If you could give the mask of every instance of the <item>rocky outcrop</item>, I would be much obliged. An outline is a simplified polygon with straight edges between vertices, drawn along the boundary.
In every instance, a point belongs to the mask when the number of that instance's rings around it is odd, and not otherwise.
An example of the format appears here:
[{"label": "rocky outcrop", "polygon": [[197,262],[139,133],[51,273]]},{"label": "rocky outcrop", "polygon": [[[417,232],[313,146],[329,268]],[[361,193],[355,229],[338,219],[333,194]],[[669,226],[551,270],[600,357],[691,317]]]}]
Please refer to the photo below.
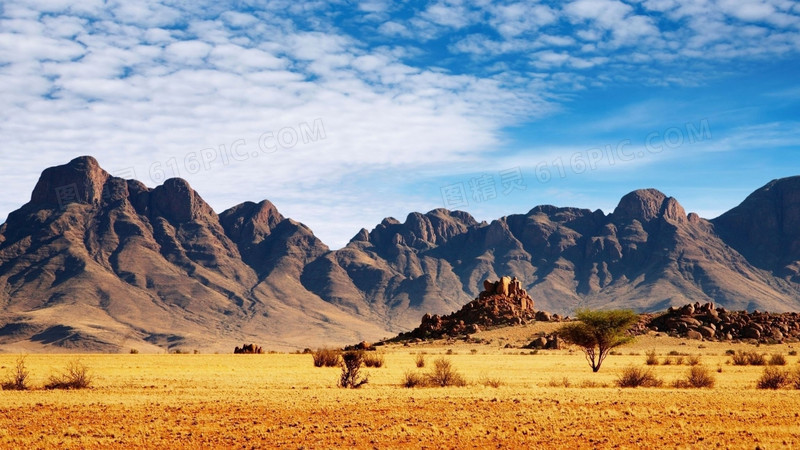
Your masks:
[{"label": "rocky outcrop", "polygon": [[483,283],[484,289],[476,299],[466,304],[458,311],[445,316],[425,314],[419,327],[407,333],[401,333],[396,340],[440,338],[446,336],[454,336],[477,333],[488,328],[504,325],[520,325],[535,320],[534,302],[521,287],[521,282],[514,277],[505,276],[494,282],[486,279]]},{"label": "rocky outcrop", "polygon": [[263,348],[254,344],[243,344],[242,347],[235,347],[234,354],[264,354]]},{"label": "rocky outcrop", "polygon": [[695,339],[726,341],[735,340],[752,340],[764,343],[773,343],[796,342],[800,339],[800,315],[796,312],[779,314],[756,311],[751,312],[743,311],[729,311],[723,308],[718,308],[712,303],[683,305],[682,307],[672,307],[667,312],[652,319],[648,326],[655,331],[664,332],[670,335]]}]

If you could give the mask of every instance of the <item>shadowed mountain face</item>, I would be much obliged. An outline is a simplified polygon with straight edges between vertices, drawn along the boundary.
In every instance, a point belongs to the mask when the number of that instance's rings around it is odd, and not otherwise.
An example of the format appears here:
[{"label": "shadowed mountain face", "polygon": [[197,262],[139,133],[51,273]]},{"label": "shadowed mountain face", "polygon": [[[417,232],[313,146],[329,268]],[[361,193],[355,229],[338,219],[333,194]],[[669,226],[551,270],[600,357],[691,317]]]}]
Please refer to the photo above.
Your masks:
[{"label": "shadowed mountain face", "polygon": [[282,216],[269,201],[243,203],[217,215],[183,179],[171,179],[152,189],[136,181],[109,176],[92,157],[83,157],[44,171],[28,203],[10,215],[0,229],[0,347],[29,351],[57,348],[99,351],[170,348],[230,351],[234,345],[249,340],[269,348],[292,348],[373,340],[415,327],[424,313],[448,314],[478,296],[483,280],[515,275],[539,308],[567,315],[578,307],[626,307],[648,312],[688,303],[712,301],[729,309],[800,310],[800,178],[776,180],[751,195],[739,206],[711,222],[686,213],[676,200],[652,189],[635,191],[623,197],[613,213],[539,205],[527,213],[478,224],[468,213],[443,210],[409,214],[404,223],[388,217],[371,231],[362,229],[345,248],[331,252],[305,225]]}]

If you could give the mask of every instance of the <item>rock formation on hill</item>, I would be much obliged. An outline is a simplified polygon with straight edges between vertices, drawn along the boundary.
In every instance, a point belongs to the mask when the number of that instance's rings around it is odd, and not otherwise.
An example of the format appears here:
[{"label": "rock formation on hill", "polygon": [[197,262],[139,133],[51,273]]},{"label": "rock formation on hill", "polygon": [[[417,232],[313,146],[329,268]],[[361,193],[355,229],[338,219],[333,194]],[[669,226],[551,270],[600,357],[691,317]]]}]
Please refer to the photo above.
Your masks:
[{"label": "rock formation on hill", "polygon": [[170,179],[153,188],[109,175],[92,157],[81,157],[61,166],[45,169],[28,202],[10,215],[0,229],[0,348],[37,352],[54,348],[99,351],[178,349],[230,349],[237,342],[259,341],[269,348],[291,349],[378,339],[414,328],[424,314],[439,315],[458,310],[480,294],[480,281],[507,275],[526,282],[519,286],[540,309],[568,315],[577,307],[633,308],[638,311],[658,311],[677,305],[712,302],[728,310],[800,311],[800,177],[772,181],[732,210],[711,221],[686,213],[677,201],[652,188],[625,194],[612,214],[583,209],[536,206],[527,213],[506,216],[488,223],[477,221],[465,212],[440,209],[408,215],[404,222],[388,217],[370,231],[362,228],[344,248],[332,251],[303,224],[282,216],[270,201],[247,202],[217,214],[184,179]]},{"label": "rock formation on hill", "polygon": [[501,325],[514,325],[523,324],[534,319],[536,315],[533,301],[522,288],[521,282],[515,278],[505,276],[494,282],[486,279],[483,283],[484,289],[477,298],[463,306],[459,311],[444,316],[425,314],[419,327],[407,333],[402,333],[398,336],[398,340],[438,338],[445,336],[455,336],[476,333],[484,329]]}]

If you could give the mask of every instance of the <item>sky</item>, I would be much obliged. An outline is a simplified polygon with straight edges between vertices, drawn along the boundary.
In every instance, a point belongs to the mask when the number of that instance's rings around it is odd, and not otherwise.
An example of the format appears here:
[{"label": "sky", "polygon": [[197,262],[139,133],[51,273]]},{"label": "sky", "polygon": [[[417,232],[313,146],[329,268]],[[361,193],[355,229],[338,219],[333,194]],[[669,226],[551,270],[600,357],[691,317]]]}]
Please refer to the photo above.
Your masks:
[{"label": "sky", "polygon": [[657,188],[704,218],[713,218],[740,203],[749,193],[776,178],[800,175],[800,2],[779,0],[733,0],[419,1],[239,1],[3,0],[0,9],[0,221],[28,200],[42,169],[92,154],[111,175],[136,178],[152,188],[173,177],[185,178],[218,213],[243,201],[271,200],[284,215],[306,224],[332,249],[343,247],[362,227],[370,229],[389,215],[403,221],[408,213],[442,208],[463,210],[488,221],[546,204],[612,211],[622,196],[638,188]]}]

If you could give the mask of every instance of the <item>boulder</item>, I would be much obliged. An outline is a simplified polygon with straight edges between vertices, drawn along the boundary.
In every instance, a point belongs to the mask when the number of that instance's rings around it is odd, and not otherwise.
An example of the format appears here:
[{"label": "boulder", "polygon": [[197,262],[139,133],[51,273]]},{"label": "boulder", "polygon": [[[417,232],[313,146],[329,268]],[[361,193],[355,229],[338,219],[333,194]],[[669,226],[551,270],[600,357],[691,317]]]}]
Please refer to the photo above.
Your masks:
[{"label": "boulder", "polygon": [[686,336],[690,339],[702,340],[703,339],[703,335],[699,332],[697,330],[691,329],[689,330],[688,330]]}]

